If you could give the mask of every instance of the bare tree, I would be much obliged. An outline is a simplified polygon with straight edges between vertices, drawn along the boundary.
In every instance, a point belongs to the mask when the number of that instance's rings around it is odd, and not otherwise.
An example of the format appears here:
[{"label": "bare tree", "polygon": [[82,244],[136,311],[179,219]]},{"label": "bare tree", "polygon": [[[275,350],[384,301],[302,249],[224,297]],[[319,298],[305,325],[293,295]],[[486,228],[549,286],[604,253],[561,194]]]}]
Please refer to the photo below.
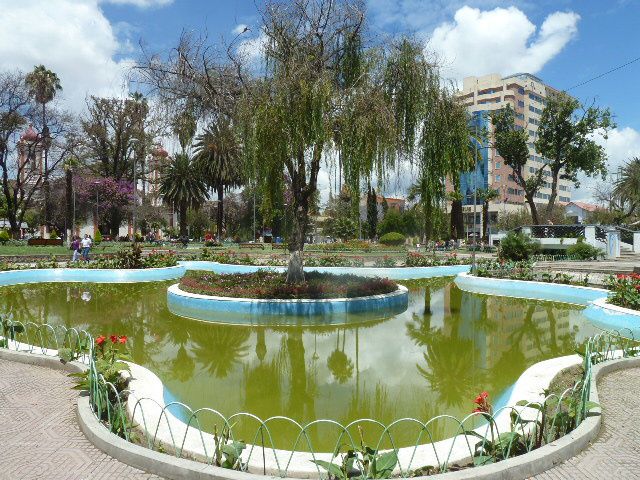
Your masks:
[{"label": "bare tree", "polygon": [[[51,177],[58,173],[60,164],[75,146],[74,121],[72,116],[51,106],[47,121],[49,132],[49,158],[47,163],[39,165],[36,161],[44,146],[42,136],[36,133],[42,126],[38,108],[29,93],[24,73],[17,72],[0,72],[0,167],[2,195],[6,204],[6,214],[12,236],[17,237],[26,212],[33,207],[41,192],[43,179]],[[29,131],[30,139],[19,138],[29,125],[34,125]]]}]

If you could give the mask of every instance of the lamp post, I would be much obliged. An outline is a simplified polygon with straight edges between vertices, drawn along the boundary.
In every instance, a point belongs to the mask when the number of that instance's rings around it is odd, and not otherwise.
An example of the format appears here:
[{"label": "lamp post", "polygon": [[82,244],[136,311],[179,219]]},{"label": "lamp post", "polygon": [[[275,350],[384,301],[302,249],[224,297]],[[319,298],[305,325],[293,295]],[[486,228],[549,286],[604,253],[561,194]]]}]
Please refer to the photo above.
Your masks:
[{"label": "lamp post", "polygon": [[[133,163],[132,161],[133,169],[133,197],[132,220],[132,239],[135,243],[136,237],[136,221],[137,199],[137,175],[136,162],[137,156],[133,150]],[[135,146],[139,143],[139,139],[134,138],[130,140],[130,144],[133,145],[133,149],[135,150]]]},{"label": "lamp post", "polygon": [[94,236],[97,231],[99,231],[99,191],[98,187],[101,183],[98,181],[94,181],[93,184],[96,188],[96,219],[95,224],[96,222]]},{"label": "lamp post", "polygon": [[[477,246],[476,237],[476,223],[477,201],[477,170],[478,154],[478,150],[477,145],[474,151],[474,156],[475,164],[474,162],[473,183],[473,239],[472,262],[472,266],[471,271],[475,274],[477,266],[476,265],[476,250]],[[476,117],[475,122],[475,139],[478,143],[478,121]]]}]

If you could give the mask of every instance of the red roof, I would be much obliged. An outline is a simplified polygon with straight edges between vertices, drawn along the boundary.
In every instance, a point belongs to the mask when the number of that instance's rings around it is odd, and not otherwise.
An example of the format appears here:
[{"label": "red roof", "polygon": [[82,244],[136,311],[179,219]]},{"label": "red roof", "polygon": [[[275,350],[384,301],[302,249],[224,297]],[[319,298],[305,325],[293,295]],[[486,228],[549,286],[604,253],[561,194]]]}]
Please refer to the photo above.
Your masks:
[{"label": "red roof", "polygon": [[572,204],[584,210],[589,212],[593,212],[601,209],[601,207],[597,205],[589,203],[577,201],[573,201],[568,203],[568,206]]}]

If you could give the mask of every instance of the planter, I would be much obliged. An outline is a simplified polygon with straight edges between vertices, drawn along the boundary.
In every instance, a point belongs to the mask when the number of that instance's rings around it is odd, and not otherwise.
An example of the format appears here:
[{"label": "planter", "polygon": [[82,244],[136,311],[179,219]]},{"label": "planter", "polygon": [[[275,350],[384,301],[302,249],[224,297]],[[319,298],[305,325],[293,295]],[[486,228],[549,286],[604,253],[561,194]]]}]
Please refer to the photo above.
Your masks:
[{"label": "planter", "polygon": [[81,269],[67,268],[15,270],[0,272],[0,286],[7,286],[19,284],[54,282],[112,283],[128,283],[172,280],[182,277],[187,269],[180,265],[171,267],[142,269]]},{"label": "planter", "polygon": [[[402,312],[408,307],[408,290],[400,285],[396,291],[386,294],[363,297],[326,299],[258,299],[212,296],[190,293],[180,289],[178,283],[169,287],[167,293],[167,304],[170,311],[176,315],[205,321],[244,324],[256,324],[265,323],[260,317],[281,317],[273,321],[268,321],[269,325],[278,324],[302,324],[308,321],[311,325],[318,325],[318,317],[321,317],[320,324],[344,323],[349,321],[348,315],[362,313],[375,312],[377,318]],[[353,321],[363,321],[362,317],[355,317]],[[302,317],[316,317],[307,319]]]}]

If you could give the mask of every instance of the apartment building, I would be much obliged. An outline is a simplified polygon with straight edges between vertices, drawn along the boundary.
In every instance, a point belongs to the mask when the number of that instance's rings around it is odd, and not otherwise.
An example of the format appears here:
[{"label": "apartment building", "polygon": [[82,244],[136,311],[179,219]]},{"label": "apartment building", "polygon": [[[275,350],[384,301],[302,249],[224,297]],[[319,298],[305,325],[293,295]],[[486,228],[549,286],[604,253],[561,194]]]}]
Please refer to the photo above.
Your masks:
[{"label": "apartment building", "polygon": [[[490,221],[495,224],[500,214],[516,211],[526,207],[524,192],[515,181],[512,170],[491,146],[491,131],[490,112],[504,108],[509,103],[515,112],[517,128],[527,130],[529,137],[528,145],[530,158],[525,170],[526,177],[533,175],[549,161],[537,153],[534,146],[541,117],[547,98],[558,91],[545,83],[539,77],[526,73],[518,73],[504,77],[496,73],[483,76],[464,78],[462,91],[457,95],[471,114],[473,124],[480,131],[485,128],[490,137],[482,144],[474,172],[461,174],[461,191],[464,195],[463,208],[465,215],[465,224],[470,224],[469,231],[473,231],[473,192],[475,188],[492,188],[499,192],[498,198],[490,203]],[[551,174],[547,168],[543,185],[537,194],[537,202],[546,206],[551,193]],[[572,182],[559,180],[557,202],[567,203],[571,201]],[[481,214],[476,213],[476,232],[481,230]]]}]

